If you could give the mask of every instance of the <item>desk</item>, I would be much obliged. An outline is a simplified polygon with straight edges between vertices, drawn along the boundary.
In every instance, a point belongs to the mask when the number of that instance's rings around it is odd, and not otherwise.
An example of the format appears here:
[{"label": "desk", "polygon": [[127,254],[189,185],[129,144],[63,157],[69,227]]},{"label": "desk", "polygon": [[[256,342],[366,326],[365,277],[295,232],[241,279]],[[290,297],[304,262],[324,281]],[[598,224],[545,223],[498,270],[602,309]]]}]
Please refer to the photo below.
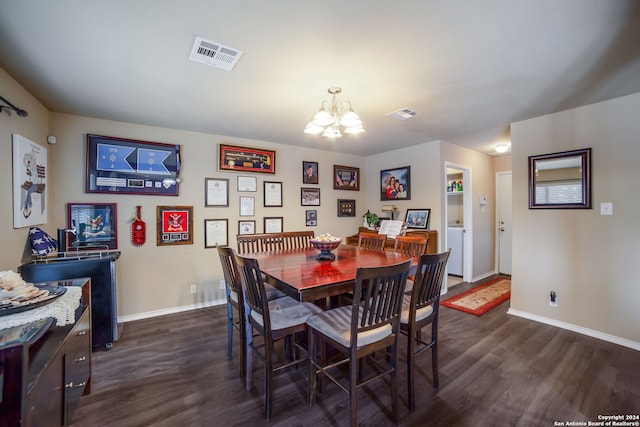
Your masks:
[{"label": "desk", "polygon": [[365,250],[349,245],[341,245],[333,252],[336,256],[335,261],[318,261],[314,258],[320,252],[314,248],[307,248],[245,254],[243,256],[254,258],[258,260],[261,270],[267,277],[268,282],[287,294],[301,301],[312,302],[323,298],[341,294],[352,291],[356,276],[357,267],[376,267],[397,264],[413,258],[413,267],[417,266],[419,259],[392,252],[383,252]]}]

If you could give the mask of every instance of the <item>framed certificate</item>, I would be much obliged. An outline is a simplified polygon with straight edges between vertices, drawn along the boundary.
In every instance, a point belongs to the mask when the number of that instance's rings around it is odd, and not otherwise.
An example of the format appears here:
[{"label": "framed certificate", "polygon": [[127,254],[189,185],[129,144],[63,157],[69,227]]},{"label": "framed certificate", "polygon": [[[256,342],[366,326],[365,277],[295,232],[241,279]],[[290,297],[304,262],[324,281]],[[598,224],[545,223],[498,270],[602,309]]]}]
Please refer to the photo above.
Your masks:
[{"label": "framed certificate", "polygon": [[283,230],[283,217],[264,217],[264,233],[281,233]]},{"label": "framed certificate", "polygon": [[255,214],[255,198],[253,197],[246,197],[242,196],[244,197],[240,197],[240,216],[254,216]]},{"label": "framed certificate", "polygon": [[237,176],[237,184],[238,192],[257,192],[257,178],[249,176]]},{"label": "framed certificate", "polygon": [[283,207],[282,198],[282,182],[264,181],[264,207]]},{"label": "framed certificate", "polygon": [[205,207],[217,207],[215,206],[225,207],[229,207],[229,179],[211,178],[205,178]]},{"label": "framed certificate", "polygon": [[238,234],[240,235],[251,234],[255,234],[255,230],[256,222],[255,220],[240,220],[242,221],[238,221]]},{"label": "framed certificate", "polygon": [[228,219],[204,219],[205,235],[205,248],[214,248],[218,246],[228,245]]}]

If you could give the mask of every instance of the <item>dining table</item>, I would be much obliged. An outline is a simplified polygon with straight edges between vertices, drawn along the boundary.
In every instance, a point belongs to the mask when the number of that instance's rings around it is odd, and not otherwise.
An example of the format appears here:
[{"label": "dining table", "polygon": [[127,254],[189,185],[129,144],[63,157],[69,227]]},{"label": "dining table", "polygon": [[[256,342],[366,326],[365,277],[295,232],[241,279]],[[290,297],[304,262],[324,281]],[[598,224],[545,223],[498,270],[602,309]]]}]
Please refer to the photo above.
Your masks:
[{"label": "dining table", "polygon": [[341,244],[333,252],[335,256],[335,260],[317,260],[318,250],[313,247],[244,254],[243,256],[250,257],[258,260],[262,272],[266,277],[268,283],[274,286],[286,294],[300,301],[312,302],[352,291],[354,286],[358,267],[376,267],[394,265],[411,259],[413,271],[419,262],[418,258],[395,252],[363,249],[356,246]]}]

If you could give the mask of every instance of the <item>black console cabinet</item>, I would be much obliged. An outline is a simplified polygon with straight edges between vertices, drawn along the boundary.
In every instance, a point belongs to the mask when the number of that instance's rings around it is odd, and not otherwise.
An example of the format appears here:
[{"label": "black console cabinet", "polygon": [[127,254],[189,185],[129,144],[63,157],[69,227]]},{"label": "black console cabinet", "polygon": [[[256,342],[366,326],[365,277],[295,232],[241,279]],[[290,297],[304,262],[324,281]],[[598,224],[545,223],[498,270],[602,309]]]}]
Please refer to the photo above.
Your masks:
[{"label": "black console cabinet", "polygon": [[91,253],[61,258],[53,258],[37,259],[19,267],[19,272],[25,281],[35,283],[48,282],[73,279],[85,277],[91,277],[92,291],[91,295],[92,339],[93,347],[104,346],[107,350],[111,349],[112,343],[118,340],[116,293],[116,278],[115,263],[121,252],[117,251]]}]

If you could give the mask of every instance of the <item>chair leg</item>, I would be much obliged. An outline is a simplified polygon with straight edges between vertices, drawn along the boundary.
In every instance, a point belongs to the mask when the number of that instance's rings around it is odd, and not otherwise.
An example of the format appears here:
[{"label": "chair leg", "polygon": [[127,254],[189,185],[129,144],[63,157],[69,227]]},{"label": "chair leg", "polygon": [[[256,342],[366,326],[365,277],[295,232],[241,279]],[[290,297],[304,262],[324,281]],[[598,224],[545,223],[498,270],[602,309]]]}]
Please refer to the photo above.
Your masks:
[{"label": "chair leg", "polygon": [[308,402],[309,406],[313,406],[315,403],[316,397],[317,379],[318,375],[315,363],[317,363],[317,351],[316,347],[315,333],[309,328],[308,335],[309,366],[308,389]]},{"label": "chair leg", "polygon": [[350,382],[349,391],[350,405],[349,403],[350,411],[350,423],[352,427],[357,427],[357,380],[359,372],[359,360],[355,358],[355,354],[350,354],[350,368],[349,366],[350,374]]},{"label": "chair leg", "polygon": [[435,321],[432,326],[432,335],[431,340],[432,344],[432,363],[433,377],[434,385],[435,389],[439,389],[438,361],[438,353],[437,330],[437,324]]},{"label": "chair leg", "polygon": [[264,349],[265,353],[265,362],[264,360],[265,370],[264,374],[265,376],[265,412],[264,416],[267,421],[269,421],[271,416],[272,408],[272,383],[273,377],[272,354],[273,350],[272,345],[272,340],[265,337],[265,345]]},{"label": "chair leg", "polygon": [[245,380],[247,369],[247,347],[246,326],[246,322],[240,320],[239,335],[239,355],[240,377]]},{"label": "chair leg", "polygon": [[408,401],[408,405],[411,412],[415,411],[414,383],[414,373],[415,365],[414,367],[415,357],[415,347],[417,332],[412,329],[414,328],[409,328],[407,336],[408,337],[407,344],[407,351],[406,355],[407,363],[407,379]]},{"label": "chair leg", "polygon": [[396,336],[396,343],[392,346],[391,353],[391,364],[392,370],[390,375],[391,389],[392,418],[397,426],[399,423],[399,414],[397,402],[398,400],[398,390],[397,369],[398,351],[397,340]]},{"label": "chair leg", "polygon": [[233,336],[233,310],[231,304],[227,301],[227,314],[228,320],[227,324],[228,328],[228,337],[227,360],[231,360],[232,356]]},{"label": "chair leg", "polygon": [[250,322],[246,321],[246,330],[245,335],[246,339],[246,343],[245,347],[246,351],[246,374],[245,387],[247,391],[251,391],[252,385],[253,347],[253,330]]}]

